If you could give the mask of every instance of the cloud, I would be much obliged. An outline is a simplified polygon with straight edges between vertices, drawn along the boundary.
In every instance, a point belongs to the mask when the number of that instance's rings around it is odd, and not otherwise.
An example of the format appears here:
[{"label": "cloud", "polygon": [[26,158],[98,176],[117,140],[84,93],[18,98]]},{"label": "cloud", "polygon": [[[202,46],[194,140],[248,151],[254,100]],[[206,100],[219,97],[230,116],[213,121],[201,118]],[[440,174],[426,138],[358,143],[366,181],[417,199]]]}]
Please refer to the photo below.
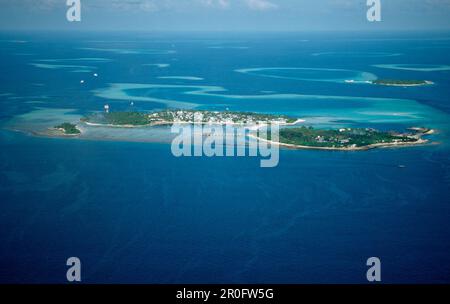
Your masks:
[{"label": "cloud", "polygon": [[230,8],[232,3],[236,4],[236,6],[242,6],[243,5],[249,9],[254,10],[260,11],[264,11],[278,8],[279,6],[267,0],[199,0],[200,3],[207,7],[226,9]]},{"label": "cloud", "polygon": [[7,8],[29,9],[34,10],[51,10],[60,7],[65,7],[66,3],[66,1],[50,0],[14,0],[16,1],[10,0],[0,0],[0,6],[2,9]]},{"label": "cloud", "polygon": [[159,11],[159,6],[155,1],[149,0],[112,0],[114,1],[109,1],[110,8],[114,9],[130,11],[135,11],[154,12]]},{"label": "cloud", "polygon": [[275,9],[279,8],[278,7],[278,5],[266,0],[245,0],[246,4],[249,8],[253,10],[264,11]]},{"label": "cloud", "polygon": [[200,0],[200,1],[204,6],[211,7],[215,7],[223,9],[226,9],[230,7],[230,1],[228,0]]},{"label": "cloud", "polygon": [[[176,11],[191,10],[197,8],[209,8],[225,10],[231,8],[239,9],[244,8],[257,11],[265,11],[278,8],[278,5],[268,0],[81,0],[82,8],[91,9],[98,9],[122,11],[147,12],[156,12],[164,10],[178,10]],[[0,6],[5,7],[22,7],[37,10],[50,10],[66,8],[66,0],[0,0]]]},{"label": "cloud", "polygon": [[[170,3],[175,2],[172,0],[81,0],[81,8],[87,8],[121,10],[129,11],[129,10],[149,12],[157,11],[161,8],[167,8]],[[66,0],[0,0],[0,7],[4,8],[11,7],[23,9],[40,10],[48,10],[63,9],[67,8]]]}]

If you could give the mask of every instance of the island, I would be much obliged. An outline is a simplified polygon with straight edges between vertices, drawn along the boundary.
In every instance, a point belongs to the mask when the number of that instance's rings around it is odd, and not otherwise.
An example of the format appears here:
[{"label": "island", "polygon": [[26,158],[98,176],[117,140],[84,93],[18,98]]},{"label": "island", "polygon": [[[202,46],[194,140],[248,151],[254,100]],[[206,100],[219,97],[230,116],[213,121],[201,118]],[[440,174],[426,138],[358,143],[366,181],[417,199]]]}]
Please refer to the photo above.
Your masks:
[{"label": "island", "polygon": [[379,79],[377,80],[371,81],[371,83],[376,85],[393,86],[407,87],[416,86],[422,86],[435,84],[431,81],[425,80],[406,80],[386,79]]},{"label": "island", "polygon": [[81,132],[77,127],[76,125],[71,123],[66,122],[64,123],[63,123],[54,127],[54,130],[61,132],[63,135],[72,136],[76,136],[81,134]]},{"label": "island", "polygon": [[281,125],[293,125],[304,120],[283,115],[265,114],[246,112],[234,112],[228,111],[222,112],[216,111],[194,110],[165,110],[163,111],[149,113],[141,112],[120,112],[98,113],[82,118],[81,121],[92,126],[133,127],[138,127],[164,125],[168,125],[176,123],[187,123],[191,124],[195,123],[223,125],[256,125],[272,123],[277,123]]},{"label": "island", "polygon": [[[424,136],[432,134],[434,130],[424,127],[410,127],[403,132],[391,131],[382,131],[371,128],[316,129],[311,126],[299,126],[300,122],[305,124],[305,120],[285,115],[269,114],[246,112],[191,110],[166,110],[154,112],[115,112],[95,113],[81,118],[81,123],[94,127],[129,128],[136,128],[153,127],[163,125],[171,125],[176,123],[185,124],[192,124],[197,123],[215,125],[230,125],[235,127],[246,126],[249,130],[248,138],[269,142],[286,148],[350,151],[358,151],[386,147],[404,147],[428,143]],[[279,125],[279,140],[259,136],[257,130],[274,124]],[[79,135],[80,131],[75,124],[65,123],[55,127],[66,135]]]},{"label": "island", "polygon": [[366,150],[383,147],[391,147],[408,146],[422,144],[429,142],[421,137],[433,133],[433,130],[426,128],[410,128],[411,133],[400,133],[392,131],[386,132],[377,130],[370,128],[361,129],[343,128],[338,130],[328,129],[315,129],[312,127],[303,126],[299,128],[285,128],[280,130],[279,141],[272,141],[270,136],[266,139],[261,137],[253,136],[254,138],[287,147],[301,149],[310,149],[351,151]]}]

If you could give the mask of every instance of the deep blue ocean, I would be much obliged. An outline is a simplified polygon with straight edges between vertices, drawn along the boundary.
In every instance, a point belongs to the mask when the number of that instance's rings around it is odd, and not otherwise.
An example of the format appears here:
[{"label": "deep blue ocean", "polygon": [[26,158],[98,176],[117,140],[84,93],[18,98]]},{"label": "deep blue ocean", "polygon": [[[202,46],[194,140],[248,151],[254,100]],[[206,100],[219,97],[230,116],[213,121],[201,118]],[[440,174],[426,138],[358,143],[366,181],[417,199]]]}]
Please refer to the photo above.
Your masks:
[{"label": "deep blue ocean", "polygon": [[[82,260],[82,280],[86,283],[366,283],[367,258],[380,257],[383,283],[450,283],[450,33],[255,33],[251,34],[211,33],[154,34],[140,33],[48,33],[2,32],[0,40],[0,283],[66,283],[67,258],[77,256]],[[53,122],[101,110],[107,102],[113,110],[130,110],[132,100],[134,110],[155,110],[171,107],[245,111],[297,115],[316,127],[373,127],[386,130],[425,126],[438,130],[430,145],[398,149],[381,149],[362,152],[342,152],[281,150],[279,167],[260,168],[260,159],[252,157],[174,157],[166,141],[139,142],[131,133],[113,141],[103,133],[84,139],[66,139],[36,136],[33,131]],[[377,86],[364,83],[374,77],[394,79],[425,79],[435,82],[432,86],[407,88]]]}]

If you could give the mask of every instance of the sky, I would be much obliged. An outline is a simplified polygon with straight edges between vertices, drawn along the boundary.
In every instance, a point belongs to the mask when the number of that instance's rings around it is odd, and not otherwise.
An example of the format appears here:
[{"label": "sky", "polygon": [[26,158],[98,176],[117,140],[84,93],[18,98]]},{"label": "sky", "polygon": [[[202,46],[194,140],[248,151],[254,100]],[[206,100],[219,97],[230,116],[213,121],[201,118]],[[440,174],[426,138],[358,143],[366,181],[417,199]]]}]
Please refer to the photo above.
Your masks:
[{"label": "sky", "polygon": [[365,0],[81,0],[81,22],[68,22],[66,18],[67,5],[65,0],[0,0],[0,30],[106,30],[110,31],[129,30],[154,31],[318,31],[341,30],[424,30],[434,29],[450,30],[450,0],[381,0],[382,10],[382,22],[367,22],[366,15],[368,7]]}]

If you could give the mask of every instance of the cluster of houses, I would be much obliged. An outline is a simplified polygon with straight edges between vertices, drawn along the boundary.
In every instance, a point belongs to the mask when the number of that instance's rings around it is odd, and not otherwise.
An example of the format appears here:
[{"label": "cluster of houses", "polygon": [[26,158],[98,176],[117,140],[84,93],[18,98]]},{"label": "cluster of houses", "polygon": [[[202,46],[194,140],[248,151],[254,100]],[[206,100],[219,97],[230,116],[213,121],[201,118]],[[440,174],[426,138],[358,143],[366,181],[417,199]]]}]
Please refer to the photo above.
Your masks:
[{"label": "cluster of houses", "polygon": [[240,113],[230,112],[208,111],[172,110],[174,111],[170,111],[158,112],[149,114],[149,120],[162,120],[186,122],[196,122],[216,124],[250,124],[267,123],[269,122],[282,124],[287,123],[287,119],[282,117],[274,116],[265,116],[256,114]]}]

